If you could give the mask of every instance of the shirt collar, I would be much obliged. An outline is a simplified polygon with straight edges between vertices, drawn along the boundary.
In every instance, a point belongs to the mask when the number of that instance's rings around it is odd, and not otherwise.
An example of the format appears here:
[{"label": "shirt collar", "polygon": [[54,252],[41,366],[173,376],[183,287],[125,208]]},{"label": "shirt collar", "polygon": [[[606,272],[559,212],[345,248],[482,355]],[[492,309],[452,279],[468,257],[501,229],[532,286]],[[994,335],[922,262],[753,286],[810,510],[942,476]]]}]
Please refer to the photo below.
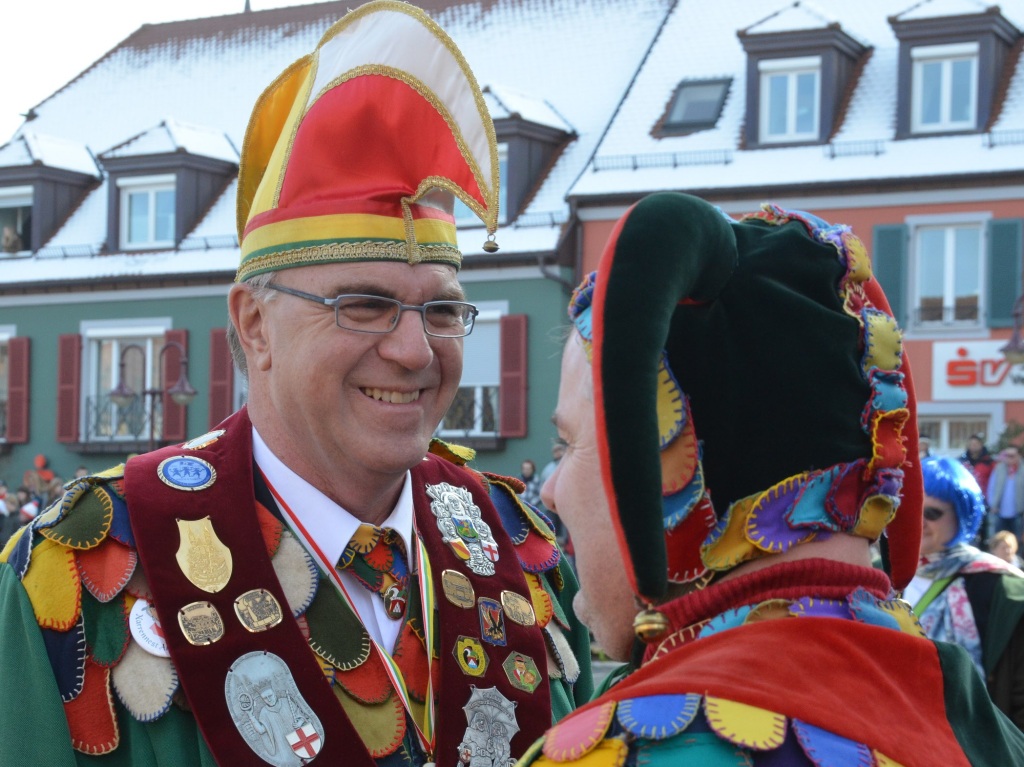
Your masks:
[{"label": "shirt collar", "polygon": [[[253,456],[263,474],[299,520],[329,562],[337,562],[361,521],[293,471],[277,456],[273,453],[253,426]],[[395,529],[405,544],[407,554],[411,555],[411,543],[413,536],[413,506],[410,474],[406,471],[401,492],[393,511],[381,526]]]}]

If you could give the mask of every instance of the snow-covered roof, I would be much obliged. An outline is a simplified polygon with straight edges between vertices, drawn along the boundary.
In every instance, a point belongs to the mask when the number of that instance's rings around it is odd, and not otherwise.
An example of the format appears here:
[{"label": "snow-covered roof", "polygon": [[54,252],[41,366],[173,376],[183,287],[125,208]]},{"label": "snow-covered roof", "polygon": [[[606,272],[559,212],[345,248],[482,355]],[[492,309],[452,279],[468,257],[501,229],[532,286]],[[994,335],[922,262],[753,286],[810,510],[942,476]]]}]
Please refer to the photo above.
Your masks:
[{"label": "snow-covered roof", "polygon": [[543,99],[536,98],[504,86],[492,84],[484,87],[485,102],[492,118],[496,121],[501,119],[518,118],[528,122],[553,128],[569,134],[573,133],[573,129],[551,104]]},{"label": "snow-covered roof", "polygon": [[[168,151],[173,145],[207,156],[225,157],[226,146],[240,147],[252,106],[264,88],[294,61],[312,50],[328,27],[354,5],[346,0],[143,26],[74,79],[30,111],[33,116],[18,132],[39,131],[77,141],[108,157]],[[574,135],[507,234],[497,233],[504,253],[552,251],[568,218],[567,190],[583,170],[673,0],[417,0],[419,4],[452,36],[482,84],[493,83],[487,100],[498,118],[515,115]],[[106,239],[107,185],[92,192],[46,246],[48,252],[96,251]],[[220,242],[235,235],[234,184],[216,202],[183,243]],[[7,261],[0,259],[0,283],[14,278]],[[476,239],[468,237],[467,257],[477,250]]]},{"label": "snow-covered roof", "polygon": [[100,159],[118,158],[179,152],[237,163],[239,159],[238,151],[223,130],[190,124],[167,118],[155,126],[102,153]]},{"label": "snow-covered roof", "polygon": [[100,171],[92,154],[87,146],[76,141],[38,133],[32,130],[25,130],[0,148],[0,168],[39,165],[52,168],[72,171],[96,177],[100,177]]},{"label": "snow-covered roof", "polygon": [[[917,19],[979,14],[991,4],[968,0],[859,0],[855,3],[783,1],[773,7],[760,0],[718,0],[714,3],[680,3],[675,7],[589,165],[569,193],[579,200],[617,195],[631,197],[658,190],[691,190],[707,193],[769,187],[779,195],[779,186],[868,181],[883,185],[886,180],[920,179],[1024,170],[1024,56],[1019,57],[995,123],[988,134],[917,136],[907,140],[896,140],[898,42],[888,19]],[[745,149],[743,139],[745,112],[747,57],[737,32],[759,33],[836,28],[872,49],[831,144]],[[680,136],[657,137],[651,133],[681,80],[733,79],[720,116],[714,128]],[[1008,21],[1024,31],[1024,3],[1002,3],[1001,12]]]}]

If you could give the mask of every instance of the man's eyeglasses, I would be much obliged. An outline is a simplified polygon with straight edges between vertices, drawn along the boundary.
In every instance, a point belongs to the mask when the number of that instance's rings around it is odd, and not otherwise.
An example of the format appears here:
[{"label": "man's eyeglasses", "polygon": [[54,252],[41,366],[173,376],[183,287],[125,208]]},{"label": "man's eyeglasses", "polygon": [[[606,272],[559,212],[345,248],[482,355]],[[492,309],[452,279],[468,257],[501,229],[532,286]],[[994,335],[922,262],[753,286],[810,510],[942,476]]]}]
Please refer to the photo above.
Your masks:
[{"label": "man's eyeglasses", "polygon": [[433,337],[452,338],[469,336],[473,328],[478,309],[470,303],[457,301],[433,301],[420,305],[406,305],[397,300],[380,296],[359,294],[347,294],[326,298],[276,284],[267,284],[268,288],[334,308],[336,324],[341,328],[357,332],[383,334],[393,331],[397,325],[402,312],[411,310],[420,313],[426,334]]},{"label": "man's eyeglasses", "polygon": [[924,518],[929,521],[934,522],[945,516],[945,510],[930,506],[926,506],[923,510]]}]

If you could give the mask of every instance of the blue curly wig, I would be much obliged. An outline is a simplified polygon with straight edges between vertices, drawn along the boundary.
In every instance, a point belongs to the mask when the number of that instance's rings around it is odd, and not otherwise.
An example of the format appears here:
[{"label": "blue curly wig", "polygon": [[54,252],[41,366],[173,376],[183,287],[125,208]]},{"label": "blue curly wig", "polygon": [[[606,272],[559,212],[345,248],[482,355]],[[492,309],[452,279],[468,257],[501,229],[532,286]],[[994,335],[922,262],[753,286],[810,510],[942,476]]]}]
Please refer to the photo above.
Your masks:
[{"label": "blue curly wig", "polygon": [[985,515],[985,504],[983,495],[975,479],[965,467],[957,461],[944,457],[928,457],[922,461],[925,495],[948,502],[953,506],[958,520],[958,532],[947,546],[970,542],[976,534]]}]

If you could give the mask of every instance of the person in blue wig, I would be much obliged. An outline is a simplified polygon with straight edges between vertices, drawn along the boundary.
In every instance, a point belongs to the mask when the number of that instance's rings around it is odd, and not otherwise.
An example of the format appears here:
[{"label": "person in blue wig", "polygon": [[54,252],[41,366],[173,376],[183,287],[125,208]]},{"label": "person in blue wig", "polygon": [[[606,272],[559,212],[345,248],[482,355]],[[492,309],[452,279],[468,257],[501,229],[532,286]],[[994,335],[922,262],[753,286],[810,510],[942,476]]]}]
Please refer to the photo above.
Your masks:
[{"label": "person in blue wig", "polygon": [[970,544],[985,517],[985,502],[980,488],[971,473],[958,462],[944,457],[930,457],[922,462],[925,491],[920,566],[905,593],[929,638],[956,643],[965,648],[984,678],[993,700],[1020,728],[1024,727],[1024,572],[996,557],[981,551]]}]

